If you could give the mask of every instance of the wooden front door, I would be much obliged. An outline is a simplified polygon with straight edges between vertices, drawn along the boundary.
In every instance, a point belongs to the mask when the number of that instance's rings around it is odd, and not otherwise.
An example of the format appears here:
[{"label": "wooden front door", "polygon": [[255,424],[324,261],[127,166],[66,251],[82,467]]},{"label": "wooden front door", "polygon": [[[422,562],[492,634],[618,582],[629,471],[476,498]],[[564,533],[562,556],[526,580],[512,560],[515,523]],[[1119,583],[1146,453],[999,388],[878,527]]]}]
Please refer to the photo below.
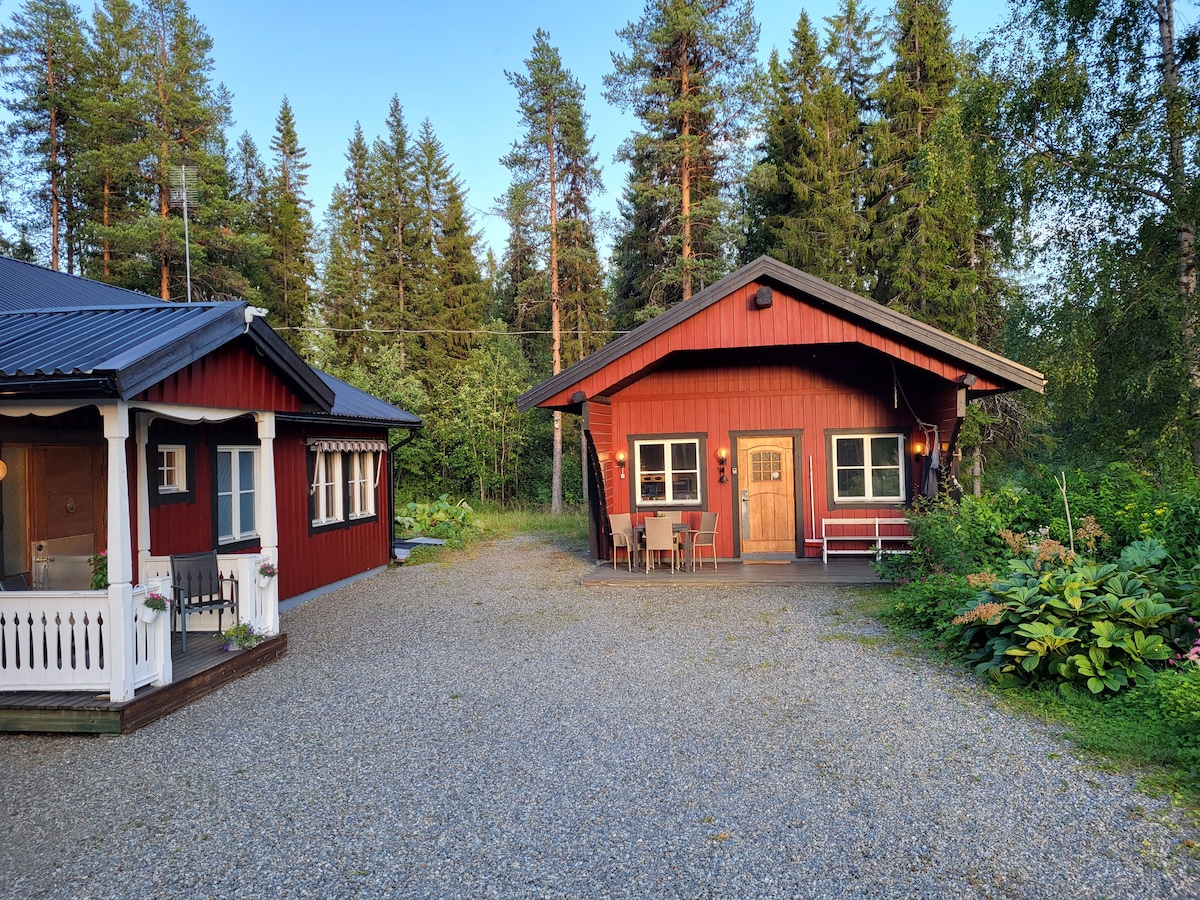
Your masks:
[{"label": "wooden front door", "polygon": [[91,570],[86,560],[93,552],[106,546],[106,490],[104,478],[104,448],[93,446],[34,446],[30,454],[29,502],[31,567],[34,586],[41,589],[81,590],[89,587]]},{"label": "wooden front door", "polygon": [[792,436],[764,436],[760,437],[740,437],[738,441],[739,503],[741,549],[742,555],[765,553],[796,553],[796,491]]}]

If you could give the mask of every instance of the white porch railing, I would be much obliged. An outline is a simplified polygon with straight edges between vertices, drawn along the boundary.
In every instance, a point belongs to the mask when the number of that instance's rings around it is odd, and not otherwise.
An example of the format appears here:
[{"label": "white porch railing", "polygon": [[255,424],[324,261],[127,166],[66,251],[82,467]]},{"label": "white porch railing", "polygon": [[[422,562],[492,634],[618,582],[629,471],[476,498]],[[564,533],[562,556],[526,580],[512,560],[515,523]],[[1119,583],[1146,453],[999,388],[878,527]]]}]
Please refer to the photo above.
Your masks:
[{"label": "white porch railing", "polygon": [[[109,591],[8,591],[0,595],[0,691],[55,690],[103,691],[116,696],[122,692],[116,684],[120,682]],[[146,588],[138,585],[131,590],[134,613],[132,630],[133,688],[170,681],[169,620],[163,614],[150,623],[142,621]]]},{"label": "white porch railing", "polygon": [[[273,560],[269,554],[252,553],[248,554],[218,554],[218,568],[223,577],[236,577],[238,582],[239,620],[252,626],[255,632],[267,635],[277,634],[279,630],[278,605],[278,579],[258,577],[258,567]],[[170,596],[170,557],[150,556],[142,561],[141,580],[151,586],[160,582],[162,594]],[[233,624],[227,614],[221,619],[216,611],[189,615],[187,626],[189,632],[216,632]]]}]

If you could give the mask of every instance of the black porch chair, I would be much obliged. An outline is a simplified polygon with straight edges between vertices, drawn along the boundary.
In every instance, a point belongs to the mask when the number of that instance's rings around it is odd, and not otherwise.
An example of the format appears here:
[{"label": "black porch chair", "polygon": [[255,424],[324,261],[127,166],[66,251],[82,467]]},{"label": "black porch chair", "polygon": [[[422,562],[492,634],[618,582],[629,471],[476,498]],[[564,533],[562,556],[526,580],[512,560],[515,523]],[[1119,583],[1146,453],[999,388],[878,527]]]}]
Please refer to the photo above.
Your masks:
[{"label": "black porch chair", "polygon": [[186,623],[188,615],[216,611],[218,615],[218,628],[223,631],[222,622],[223,611],[228,609],[233,611],[234,624],[238,623],[238,582],[236,577],[221,577],[215,550],[175,555],[170,556],[172,596],[172,615],[178,617],[182,652],[187,651]]}]

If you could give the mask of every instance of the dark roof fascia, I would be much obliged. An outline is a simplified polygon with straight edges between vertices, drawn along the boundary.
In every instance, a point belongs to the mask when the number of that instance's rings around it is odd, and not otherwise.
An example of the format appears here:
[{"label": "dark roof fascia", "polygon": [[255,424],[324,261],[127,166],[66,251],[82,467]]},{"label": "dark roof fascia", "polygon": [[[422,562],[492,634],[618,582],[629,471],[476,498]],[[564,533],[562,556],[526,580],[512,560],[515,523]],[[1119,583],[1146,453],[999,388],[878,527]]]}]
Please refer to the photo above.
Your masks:
[{"label": "dark roof fascia", "polygon": [[265,359],[308,395],[308,399],[324,411],[332,409],[336,395],[320,378],[314,369],[307,364],[291,347],[270,328],[262,317],[255,315],[250,320],[248,333],[262,352]]},{"label": "dark roof fascia", "polygon": [[518,410],[524,412],[601,369],[732,293],[756,281],[767,279],[818,299],[854,316],[879,326],[885,330],[917,342],[930,349],[952,357],[1011,383],[1043,393],[1044,380],[1041,374],[907,316],[798,270],[768,256],[762,256],[675,306],[526,392],[517,399]]},{"label": "dark roof fascia", "polygon": [[[0,386],[6,394],[10,394],[12,399],[24,400],[30,395],[42,395],[51,394],[56,397],[73,398],[111,398],[120,396],[114,378],[110,376],[51,376],[8,378],[0,379]],[[3,414],[3,400],[0,400],[0,414]]]},{"label": "dark roof fascia", "polygon": [[350,416],[340,416],[329,413],[278,413],[275,418],[279,421],[307,424],[367,427],[374,428],[421,430],[424,426],[424,422],[418,418],[416,422],[406,422]]},{"label": "dark roof fascia", "polygon": [[113,358],[110,362],[119,394],[124,399],[129,399],[234,339],[244,327],[246,305],[212,304],[198,323],[184,323],[162,334],[154,344],[142,346]]}]

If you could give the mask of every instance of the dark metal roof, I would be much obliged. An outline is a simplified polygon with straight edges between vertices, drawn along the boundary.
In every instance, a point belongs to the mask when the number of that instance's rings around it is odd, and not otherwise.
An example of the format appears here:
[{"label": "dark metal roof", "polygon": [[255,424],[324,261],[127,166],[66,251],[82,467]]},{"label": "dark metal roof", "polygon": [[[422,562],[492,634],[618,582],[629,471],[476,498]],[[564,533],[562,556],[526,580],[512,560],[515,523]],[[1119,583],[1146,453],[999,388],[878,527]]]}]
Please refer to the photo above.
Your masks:
[{"label": "dark metal roof", "polygon": [[107,391],[127,399],[244,331],[244,305],[236,303],[182,305],[161,303],[136,306],[97,308],[55,308],[16,312],[0,312],[0,374],[9,379],[50,382],[76,380],[82,377],[105,380]]},{"label": "dark metal roof", "polygon": [[137,292],[74,276],[67,275],[33,264],[7,258],[0,258],[0,311],[15,311],[45,308],[91,307],[119,305],[167,305],[167,302]]},{"label": "dark metal roof", "polygon": [[417,416],[378,398],[318,369],[313,370],[335,397],[330,413],[317,416],[298,414],[280,414],[280,419],[328,421],[332,419],[342,419],[348,423],[379,425],[394,428],[421,428],[424,422]]},{"label": "dark metal roof", "polygon": [[762,256],[580,361],[530,389],[518,399],[518,410],[525,411],[545,401],[741,288],[753,282],[771,281],[833,307],[848,318],[869,322],[882,333],[901,338],[1008,383],[1040,392],[1044,391],[1044,378],[1041,373],[870,300],[796,269],[768,256]]}]

